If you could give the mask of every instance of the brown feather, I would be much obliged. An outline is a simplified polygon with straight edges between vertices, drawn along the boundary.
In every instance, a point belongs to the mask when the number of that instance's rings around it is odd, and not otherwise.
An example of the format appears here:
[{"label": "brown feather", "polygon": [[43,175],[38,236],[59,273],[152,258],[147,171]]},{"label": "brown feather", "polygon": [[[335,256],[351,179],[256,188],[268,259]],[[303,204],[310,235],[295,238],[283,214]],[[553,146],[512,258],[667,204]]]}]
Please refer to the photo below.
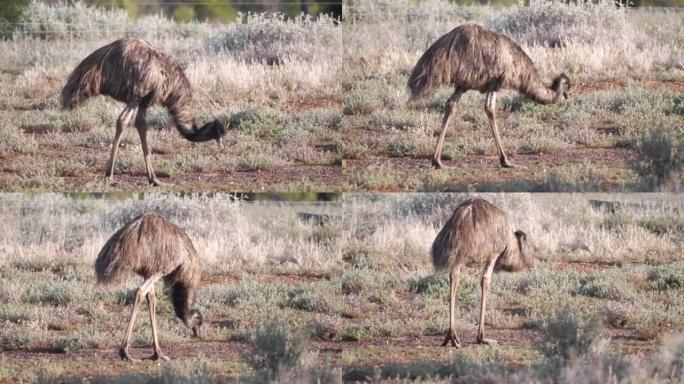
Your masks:
[{"label": "brown feather", "polygon": [[507,215],[494,205],[483,199],[469,199],[459,205],[440,231],[433,243],[431,251],[432,255],[433,265],[437,271],[452,270],[456,265],[477,266],[484,266],[494,257],[500,256],[495,266],[495,270],[515,271],[529,266],[523,251],[524,240],[519,242],[518,237],[512,230]]},{"label": "brown feather", "polygon": [[146,108],[153,105],[163,105],[170,113],[179,132],[189,141],[205,141],[217,139],[225,133],[224,126],[216,121],[207,124],[199,130],[196,126],[190,107],[192,99],[190,83],[180,67],[166,54],[156,49],[146,42],[133,38],[122,38],[98,49],[85,58],[70,75],[61,93],[61,101],[63,109],[73,109],[92,96],[106,95],[126,104],[136,104]]},{"label": "brown feather", "polygon": [[462,24],[438,39],[422,56],[413,69],[408,82],[412,99],[419,99],[432,95],[440,86],[448,85],[467,90],[477,90],[484,93],[506,89],[515,89],[538,103],[552,103],[557,101],[563,91],[543,84],[532,61],[519,45],[507,37],[474,24]]},{"label": "brown feather", "polygon": [[166,286],[170,288],[169,292],[177,315],[184,320],[191,308],[200,280],[201,274],[198,255],[188,235],[179,227],[171,223],[160,215],[153,213],[147,213],[137,217],[116,232],[106,243],[100,252],[95,262],[95,269],[98,282],[105,283],[118,282],[133,274],[137,274],[146,279],[156,274],[162,275]]}]

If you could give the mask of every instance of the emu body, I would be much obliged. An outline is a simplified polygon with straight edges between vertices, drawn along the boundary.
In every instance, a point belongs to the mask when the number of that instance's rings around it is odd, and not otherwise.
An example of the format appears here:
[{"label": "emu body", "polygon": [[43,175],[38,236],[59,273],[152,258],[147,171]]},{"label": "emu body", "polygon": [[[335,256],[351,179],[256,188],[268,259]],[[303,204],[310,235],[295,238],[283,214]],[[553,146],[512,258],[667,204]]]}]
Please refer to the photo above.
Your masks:
[{"label": "emu body", "polygon": [[458,206],[453,214],[445,224],[434,241],[431,250],[433,265],[437,272],[448,271],[450,279],[450,305],[449,330],[442,345],[446,346],[449,342],[453,346],[460,347],[461,343],[455,331],[455,311],[460,272],[465,267],[484,267],[481,282],[482,293],[477,340],[480,343],[490,344],[496,341],[484,337],[484,319],[488,292],[492,273],[499,270],[514,271],[529,268],[530,264],[525,257],[524,250],[526,235],[521,231],[513,232],[506,214],[494,205],[483,199],[469,199]]},{"label": "emu body", "polygon": [[205,124],[201,129],[196,126],[190,107],[192,98],[190,83],[180,67],[165,54],[143,41],[132,38],[125,38],[113,42],[96,50],[88,56],[74,69],[61,93],[61,102],[64,109],[73,109],[92,96],[106,95],[126,104],[116,123],[116,130],[105,177],[111,180],[113,176],[114,166],[123,130],[135,115],[134,125],[138,131],[142,146],[148,180],[152,185],[162,185],[154,173],[150,157],[150,151],[147,141],[147,126],[145,119],[147,108],[156,105],[162,105],[168,110],[179,133],[187,140],[197,142],[216,140],[219,144],[226,130],[222,123],[216,120]]},{"label": "emu body", "polygon": [[521,47],[507,37],[473,24],[465,24],[457,27],[437,40],[422,56],[413,69],[408,82],[412,100],[424,98],[432,94],[442,85],[454,86],[454,92],[446,103],[440,134],[432,161],[434,166],[441,168],[448,168],[441,162],[441,154],[447,128],[455,111],[462,94],[469,90],[476,90],[486,94],[485,109],[496,144],[501,166],[506,167],[515,166],[508,159],[503,149],[496,123],[496,93],[502,89],[514,89],[534,101],[543,104],[557,103],[561,96],[567,97],[567,92],[570,87],[569,79],[563,73],[555,78],[551,85],[545,85],[540,78],[531,60]]},{"label": "emu body", "polygon": [[202,320],[202,314],[192,307],[199,284],[201,274],[197,253],[190,239],[184,231],[158,214],[147,213],[135,218],[119,230],[109,239],[100,252],[94,264],[98,282],[103,283],[119,282],[131,274],[137,274],[144,279],[143,284],[138,288],[123,342],[120,348],[120,355],[123,360],[138,361],[131,357],[128,350],[133,327],[139,306],[144,296],[147,298],[154,345],[153,360],[161,359],[168,360],[163,354],[159,345],[155,318],[156,300],[154,285],[158,280],[163,280],[173,304],[175,313],[188,328],[192,329],[194,336],[198,336]]}]

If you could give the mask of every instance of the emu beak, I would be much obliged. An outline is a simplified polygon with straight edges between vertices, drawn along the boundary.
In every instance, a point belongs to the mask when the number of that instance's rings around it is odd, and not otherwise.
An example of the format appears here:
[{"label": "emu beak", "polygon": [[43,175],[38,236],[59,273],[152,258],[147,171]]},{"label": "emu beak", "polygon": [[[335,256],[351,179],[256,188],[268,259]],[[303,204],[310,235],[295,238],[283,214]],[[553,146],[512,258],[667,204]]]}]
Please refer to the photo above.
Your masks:
[{"label": "emu beak", "polygon": [[568,95],[567,92],[564,92],[563,95],[566,100],[568,99]]},{"label": "emu beak", "polygon": [[222,138],[220,137],[216,139],[216,141],[219,147],[222,147]]},{"label": "emu beak", "polygon": [[193,336],[199,338],[200,336],[199,328],[198,326],[194,326],[193,328],[192,326]]}]

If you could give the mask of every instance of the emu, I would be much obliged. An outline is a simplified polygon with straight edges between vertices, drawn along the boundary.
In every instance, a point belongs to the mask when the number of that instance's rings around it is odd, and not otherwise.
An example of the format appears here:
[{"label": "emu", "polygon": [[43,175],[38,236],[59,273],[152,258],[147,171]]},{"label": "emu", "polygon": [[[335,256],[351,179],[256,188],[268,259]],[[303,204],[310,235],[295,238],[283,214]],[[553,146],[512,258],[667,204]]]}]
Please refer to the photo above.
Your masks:
[{"label": "emu", "polygon": [[455,311],[460,273],[463,267],[485,267],[481,281],[482,294],[477,339],[477,343],[494,344],[495,340],[485,338],[484,323],[487,296],[493,271],[516,271],[529,268],[531,264],[525,256],[524,249],[526,242],[526,234],[521,231],[513,232],[506,214],[494,205],[483,199],[469,199],[458,206],[452,216],[445,224],[434,241],[431,250],[433,265],[437,272],[448,271],[450,279],[450,303],[449,330],[441,346],[445,346],[450,342],[452,347],[460,347],[461,343],[455,331]]},{"label": "emu", "polygon": [[448,168],[441,162],[441,154],[447,128],[462,94],[469,90],[476,90],[486,94],[485,110],[494,138],[501,166],[510,168],[515,166],[507,157],[503,149],[496,123],[496,92],[505,89],[514,89],[536,102],[544,104],[556,103],[563,95],[566,99],[570,86],[570,81],[565,74],[558,75],[548,87],[542,82],[532,61],[519,45],[507,37],[474,24],[462,24],[438,39],[422,56],[413,69],[408,82],[412,101],[432,95],[441,85],[451,85],[455,87],[454,92],[446,102],[440,134],[432,161],[433,166],[440,168]]},{"label": "emu", "polygon": [[96,259],[95,268],[98,282],[107,284],[120,281],[133,272],[144,278],[144,282],[137,290],[132,310],[124,338],[119,351],[121,359],[135,362],[140,360],[131,357],[128,349],[133,328],[138,309],[143,297],[147,298],[154,345],[152,360],[170,360],[162,352],[159,344],[155,317],[156,299],[154,285],[158,280],[163,279],[174,308],[176,316],[182,320],[186,327],[192,329],[194,337],[198,337],[202,321],[202,316],[199,310],[192,308],[200,280],[201,273],[197,253],[188,235],[179,227],[171,223],[159,214],[147,213],[135,218],[115,233],[106,243]]},{"label": "emu", "polygon": [[70,75],[61,93],[62,109],[72,110],[92,96],[107,95],[127,105],[116,121],[116,131],[106,172],[105,178],[111,181],[113,177],[114,167],[122,132],[135,114],[135,126],[139,134],[149,183],[156,186],[162,185],[155,175],[151,162],[147,136],[146,112],[149,107],[159,104],[165,107],[171,115],[178,131],[187,140],[197,142],[216,140],[220,146],[222,137],[227,132],[221,121],[215,120],[198,129],[190,109],[192,97],[190,84],[182,69],[166,55],[145,42],[134,38],[122,38],[98,49],[85,58]]}]

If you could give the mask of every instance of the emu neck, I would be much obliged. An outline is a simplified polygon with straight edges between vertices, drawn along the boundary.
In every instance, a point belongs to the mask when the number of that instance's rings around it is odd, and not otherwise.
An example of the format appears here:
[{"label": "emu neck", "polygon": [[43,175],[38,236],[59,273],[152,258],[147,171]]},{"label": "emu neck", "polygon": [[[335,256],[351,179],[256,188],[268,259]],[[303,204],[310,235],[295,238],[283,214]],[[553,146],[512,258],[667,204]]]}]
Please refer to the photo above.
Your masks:
[{"label": "emu neck", "polygon": [[557,102],[561,96],[560,90],[553,89],[553,85],[545,85],[538,76],[535,76],[527,81],[521,81],[518,90],[530,99],[541,104],[553,104]]},{"label": "emu neck", "polygon": [[212,125],[208,123],[201,128],[197,129],[196,125],[193,127],[194,129],[192,133],[185,133],[181,132],[186,139],[193,142],[203,142],[215,139],[217,138]]},{"label": "emu neck", "polygon": [[193,302],[194,298],[194,291],[188,286],[181,282],[176,282],[171,286],[170,293],[171,298],[176,316],[183,320],[185,320]]}]

